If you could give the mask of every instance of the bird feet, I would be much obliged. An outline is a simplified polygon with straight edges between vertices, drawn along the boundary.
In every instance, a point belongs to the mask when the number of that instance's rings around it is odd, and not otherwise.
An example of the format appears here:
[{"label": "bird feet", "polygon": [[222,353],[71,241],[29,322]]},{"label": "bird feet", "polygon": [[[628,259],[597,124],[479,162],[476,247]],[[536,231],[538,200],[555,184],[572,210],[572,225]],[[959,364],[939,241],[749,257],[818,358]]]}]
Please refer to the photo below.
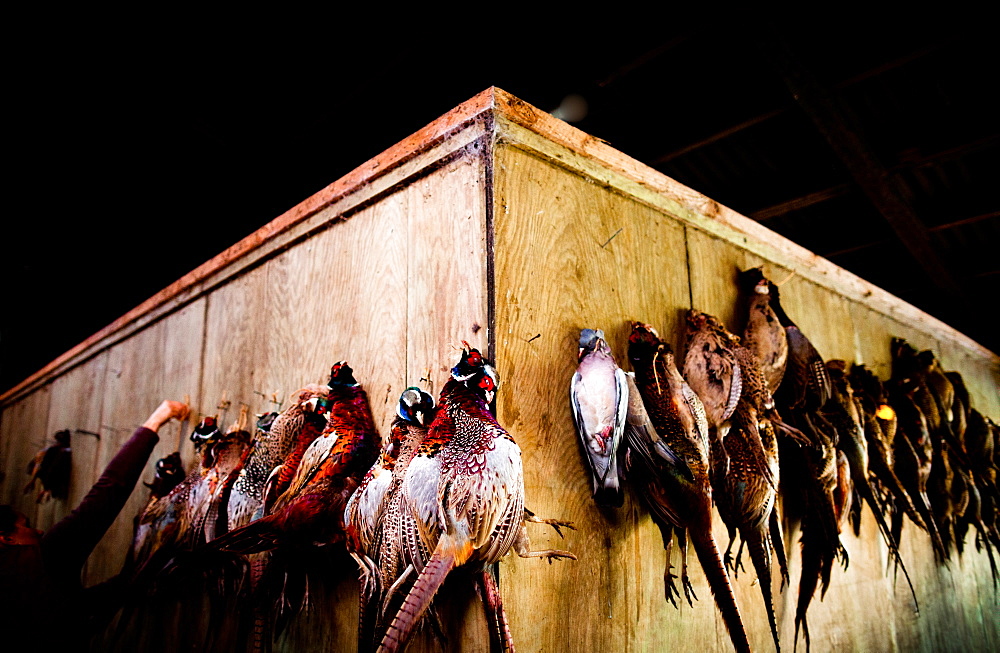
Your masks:
[{"label": "bird feet", "polygon": [[743,544],[741,544],[734,560],[730,550],[727,549],[724,555],[724,562],[725,568],[733,574],[734,578],[738,578],[739,571],[745,571],[745,567],[742,561],[742,556]]},{"label": "bird feet", "polygon": [[675,580],[678,576],[671,572],[672,566],[668,563],[665,569],[664,576],[665,599],[676,608],[678,607],[676,599],[680,594],[676,586]]},{"label": "bird feet", "polygon": [[731,551],[727,549],[724,555],[724,566],[726,570],[734,574],[737,573],[733,563],[733,557]]},{"label": "bird feet", "polygon": [[780,571],[779,570],[781,582],[779,588],[779,592],[782,592],[786,586],[790,586],[790,581],[787,566],[783,564],[779,565]]},{"label": "bird feet", "polygon": [[524,508],[524,521],[533,523],[546,524],[552,526],[562,539],[564,535],[560,528],[567,528],[572,530],[576,530],[573,522],[555,519],[545,519],[537,517],[535,514],[526,508]]},{"label": "bird feet", "polygon": [[690,607],[693,607],[693,600],[699,600],[695,593],[686,569],[685,567],[682,571],[681,581],[685,597],[688,602]]},{"label": "bird feet", "polygon": [[776,428],[779,434],[783,435],[803,447],[814,448],[816,445],[812,439],[800,430],[784,422],[777,419],[772,419],[772,423]]},{"label": "bird feet", "polygon": [[577,556],[569,551],[557,550],[543,550],[541,551],[530,551],[524,552],[518,551],[519,557],[526,558],[530,558],[534,557],[546,559],[551,565],[552,559],[565,558],[574,560],[578,560]]},{"label": "bird feet", "polygon": [[849,564],[849,557],[847,549],[843,546],[838,537],[837,549],[835,553],[836,557],[840,559],[842,565],[844,570],[847,571]]}]

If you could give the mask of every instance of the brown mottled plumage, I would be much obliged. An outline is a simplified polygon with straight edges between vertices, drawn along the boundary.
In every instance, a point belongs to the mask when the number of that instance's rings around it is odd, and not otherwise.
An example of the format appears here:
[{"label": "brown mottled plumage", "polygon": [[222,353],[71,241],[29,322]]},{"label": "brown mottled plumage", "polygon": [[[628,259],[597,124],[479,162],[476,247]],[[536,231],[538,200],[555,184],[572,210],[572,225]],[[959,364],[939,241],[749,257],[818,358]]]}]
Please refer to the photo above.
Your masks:
[{"label": "brown mottled plumage", "polygon": [[634,469],[655,519],[681,531],[686,530],[708,580],[736,651],[749,651],[749,644],[730,581],[711,529],[712,486],[710,480],[708,434],[701,402],[693,390],[685,383],[676,367],[670,346],[661,341],[650,326],[635,322],[629,340],[629,358],[635,373],[635,381],[654,431],[628,429],[630,470]]},{"label": "brown mottled plumage", "polygon": [[801,471],[800,481],[804,485],[798,489],[804,500],[802,519],[802,567],[795,621],[797,642],[800,627],[809,648],[807,611],[816,588],[821,584],[822,593],[828,589],[833,562],[839,558],[846,568],[849,555],[839,539],[840,529],[834,492],[839,478],[837,462],[837,432],[819,411],[831,401],[833,391],[828,371],[821,355],[782,308],[778,287],[770,284],[771,306],[786,332],[789,350],[784,378],[775,396],[776,403],[790,424],[805,434],[814,446],[799,450],[790,446],[782,451],[782,457],[792,463],[790,468]]},{"label": "brown mottled plumage", "polygon": [[687,313],[686,351],[683,366],[683,377],[703,403],[709,428],[718,428],[731,416],[741,395],[743,382],[741,370],[735,354],[723,345],[718,336],[717,322],[707,314],[692,310]]},{"label": "brown mottled plumage", "polygon": [[308,598],[308,569],[304,562],[317,546],[341,542],[344,538],[343,518],[346,502],[376,458],[378,440],[365,391],[353,377],[353,370],[342,361],[333,366],[328,392],[329,412],[325,429],[306,449],[288,488],[279,496],[264,516],[213,541],[206,549],[245,554],[274,551],[261,581],[261,594],[274,601],[277,609],[277,632],[281,631]]},{"label": "brown mottled plumage", "polygon": [[418,388],[410,387],[401,394],[397,407],[397,413],[378,458],[348,502],[345,512],[345,526],[348,550],[359,564],[361,575],[358,644],[358,651],[372,651],[378,643],[376,637],[382,628],[381,617],[394,594],[391,590],[398,587],[412,568],[407,569],[400,548],[400,496],[398,491],[407,467],[427,433],[427,426],[434,418],[434,399]]},{"label": "brown mottled plumage", "polygon": [[306,440],[305,447],[321,433],[326,424],[326,418],[316,412],[317,401],[324,399],[329,391],[328,386],[308,386],[295,393],[293,403],[272,421],[267,429],[258,428],[254,441],[254,448],[234,484],[228,503],[228,530],[234,530],[249,523],[255,516],[259,517],[263,515],[262,507],[270,484],[270,493],[275,497],[283,492],[282,470],[291,469],[286,474],[289,480],[294,473],[297,457],[291,454],[297,440]]},{"label": "brown mottled plumage", "polygon": [[743,345],[752,352],[758,361],[771,393],[776,392],[784,375],[788,356],[788,343],[786,333],[771,305],[770,283],[763,274],[761,268],[752,268],[741,273],[741,282],[750,294],[748,309],[748,320],[743,336]]},{"label": "brown mottled plumage", "polygon": [[893,409],[889,406],[885,388],[881,381],[863,365],[853,365],[850,374],[850,382],[856,398],[860,400],[860,409],[862,414],[864,433],[867,443],[869,466],[881,488],[889,494],[896,507],[896,512],[901,510],[919,527],[926,530],[926,525],[916,509],[911,498],[894,471],[893,440],[895,435],[897,418]]},{"label": "brown mottled plumage", "polygon": [[[496,388],[497,375],[478,350],[467,348],[441,393],[435,417],[403,475],[400,487],[400,542],[403,559],[420,571],[384,634],[379,651],[402,650],[429,607],[441,585],[452,570],[465,564],[479,574],[485,586],[484,599],[490,603],[494,588],[484,574],[513,548],[523,557],[576,558],[566,551],[529,551],[525,526],[523,475],[519,447],[487,409]],[[501,612],[492,620],[491,629],[504,627],[506,620]]]}]

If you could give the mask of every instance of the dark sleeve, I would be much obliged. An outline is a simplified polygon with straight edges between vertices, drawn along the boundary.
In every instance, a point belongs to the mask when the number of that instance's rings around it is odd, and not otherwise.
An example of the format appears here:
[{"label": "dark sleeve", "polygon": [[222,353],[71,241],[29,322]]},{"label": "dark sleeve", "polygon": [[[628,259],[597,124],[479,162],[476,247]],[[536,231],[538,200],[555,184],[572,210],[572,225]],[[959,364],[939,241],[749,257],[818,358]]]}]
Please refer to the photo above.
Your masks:
[{"label": "dark sleeve", "polygon": [[48,530],[42,538],[41,547],[46,566],[57,575],[76,573],[72,582],[78,582],[80,568],[114,521],[127,501],[159,439],[158,433],[141,426],[122,447],[108,465],[101,476],[75,510]]}]

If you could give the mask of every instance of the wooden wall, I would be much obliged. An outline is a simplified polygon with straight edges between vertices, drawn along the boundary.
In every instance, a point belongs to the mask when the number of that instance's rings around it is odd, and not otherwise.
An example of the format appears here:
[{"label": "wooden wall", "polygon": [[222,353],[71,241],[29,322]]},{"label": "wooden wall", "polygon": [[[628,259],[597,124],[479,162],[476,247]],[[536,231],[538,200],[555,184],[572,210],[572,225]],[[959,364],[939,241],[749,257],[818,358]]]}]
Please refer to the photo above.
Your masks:
[{"label": "wooden wall", "polygon": [[[327,224],[289,248],[238,273],[203,296],[139,330],[4,407],[0,427],[0,446],[5,472],[0,503],[13,503],[44,529],[76,505],[123,442],[162,399],[190,396],[196,414],[223,414],[229,424],[244,403],[255,413],[273,409],[272,395],[287,404],[287,396],[307,382],[325,382],[334,361],[347,359],[367,391],[378,428],[386,432],[401,391],[426,376],[424,387],[441,389],[462,339],[486,349],[489,336],[486,293],[485,170],[481,156],[453,157],[397,182],[375,202],[358,207],[345,220],[331,208],[318,220]],[[311,619],[302,619],[282,643],[286,650],[304,650],[319,641],[331,642],[335,651],[353,648],[357,615],[356,565],[344,555],[338,570],[331,570],[329,587],[315,588]],[[73,435],[74,465],[70,500],[38,505],[20,494],[26,461],[60,428],[80,428],[102,433],[100,441],[86,435]],[[118,572],[131,542],[132,520],[145,503],[149,491],[140,485],[89,561],[84,584],[100,582]],[[177,448],[180,432],[176,421],[164,427],[159,444],[142,478],[151,479],[156,460]],[[186,464],[194,463],[186,424],[181,449]],[[143,646],[169,650],[168,643],[143,642]],[[223,397],[231,403],[228,411],[219,411]],[[151,633],[164,631],[147,623]]]},{"label": "wooden wall", "polygon": [[[522,447],[528,508],[543,516],[572,520],[578,528],[560,539],[547,526],[528,527],[534,548],[570,548],[581,560],[551,563],[513,557],[501,565],[501,581],[515,641],[521,651],[602,650],[730,650],[730,643],[694,555],[691,578],[700,602],[674,610],[663,599],[664,554],[660,537],[646,510],[631,495],[619,511],[596,508],[571,422],[567,397],[581,327],[602,327],[622,360],[631,319],[648,321],[679,348],[683,312],[694,306],[741,328],[734,283],[736,271],[761,264],[773,279],[797,273],[781,290],[785,307],[825,356],[863,362],[887,377],[891,335],[939,352],[946,368],[963,372],[981,412],[1000,418],[997,362],[952,333],[937,333],[912,309],[792,245],[497,89],[491,89],[340,180],[77,348],[1,399],[0,454],[4,466],[0,503],[13,502],[44,529],[76,505],[112,454],[162,398],[189,395],[196,413],[218,413],[220,400],[229,399],[228,421],[243,404],[261,413],[305,383],[324,380],[333,361],[347,359],[367,389],[378,428],[386,430],[400,390],[428,376],[432,393],[440,389],[462,339],[494,353],[501,379],[497,415]],[[836,571],[829,594],[810,611],[814,649],[890,650],[997,649],[1000,643],[986,558],[970,546],[963,561],[938,569],[923,538],[909,527],[902,548],[921,601],[921,617],[914,616],[905,586],[885,576],[886,551],[868,515],[860,538],[845,537],[852,561],[848,572]],[[353,650],[357,615],[356,571],[345,556],[332,556],[327,581],[312,590],[312,611],[296,620],[277,650]],[[38,505],[20,494],[26,461],[61,427],[101,431],[102,439],[73,435],[74,465],[70,501]],[[456,577],[439,596],[449,651],[486,651],[485,622],[468,582]],[[141,486],[88,563],[84,581],[96,583],[118,571],[131,537],[131,520],[148,493]],[[755,649],[772,647],[754,574],[744,573],[735,588]],[[776,597],[782,643],[792,646],[795,587]],[[169,424],[149,465],[176,448],[181,429]],[[795,533],[786,533],[793,583],[799,571]],[[409,650],[440,650],[432,638],[421,632]],[[185,432],[181,450],[187,463],[194,457]],[[137,643],[166,651],[178,641]]]},{"label": "wooden wall", "polygon": [[[573,520],[579,528],[563,541],[538,526],[531,531],[536,548],[569,547],[581,560],[548,565],[527,559],[503,565],[502,584],[509,603],[514,637],[525,650],[731,650],[729,639],[697,562],[692,559],[696,606],[675,609],[664,601],[662,576],[665,558],[658,530],[634,496],[619,510],[600,510],[591,499],[588,473],[573,430],[567,395],[581,327],[603,328],[623,368],[630,320],[650,322],[677,348],[682,344],[683,312],[692,307],[716,315],[737,332],[747,319],[737,297],[736,274],[760,264],[771,279],[786,279],[795,260],[770,259],[717,234],[664,203],[659,207],[610,176],[600,179],[563,149],[534,139],[515,128],[496,147],[495,238],[497,360],[502,381],[497,414],[521,445],[525,464],[527,505],[539,514]],[[895,583],[886,572],[887,553],[870,514],[864,515],[861,537],[843,536],[851,557],[848,571],[837,569],[824,602],[817,596],[809,613],[813,650],[996,650],[1000,637],[988,560],[969,543],[963,560],[937,568],[926,535],[907,526],[902,551],[921,604],[918,618],[904,580]],[[939,351],[947,368],[960,370],[973,389],[975,406],[988,414],[998,415],[996,359],[976,355],[923,328],[901,322],[798,274],[782,286],[783,305],[825,357],[865,363],[885,379],[890,372],[889,338],[902,335],[915,346]],[[754,650],[774,649],[754,573],[740,573],[735,589]],[[775,595],[782,646],[792,648],[799,563],[797,532],[787,532],[786,541],[793,587]],[[725,526],[716,518],[715,535],[725,545]]]}]

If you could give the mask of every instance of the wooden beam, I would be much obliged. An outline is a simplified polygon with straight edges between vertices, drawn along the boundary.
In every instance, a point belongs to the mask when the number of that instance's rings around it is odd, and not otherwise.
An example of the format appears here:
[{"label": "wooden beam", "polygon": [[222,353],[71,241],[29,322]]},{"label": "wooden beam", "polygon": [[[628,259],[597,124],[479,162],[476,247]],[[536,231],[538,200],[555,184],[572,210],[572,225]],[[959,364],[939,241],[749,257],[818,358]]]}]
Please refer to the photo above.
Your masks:
[{"label": "wooden beam", "polygon": [[937,232],[954,228],[960,226],[971,224],[992,218],[1000,217],[1000,210],[995,210],[983,214],[953,221],[949,223],[934,226],[929,229],[930,232]]},{"label": "wooden beam", "polygon": [[[891,174],[933,165],[948,160],[959,158],[967,154],[991,147],[1000,142],[1000,133],[989,136],[929,154],[912,157],[896,156],[899,162],[888,169]],[[747,214],[751,218],[762,221],[776,217],[845,195],[850,189],[849,184],[840,184],[782,202]],[[995,216],[994,212],[928,228],[929,232],[933,232]]]},{"label": "wooden beam", "polygon": [[[934,226],[927,230],[932,233],[937,233],[943,231],[993,218],[1000,216],[1000,210],[998,210]],[[870,248],[884,246],[889,244],[890,240],[880,239],[881,240],[872,241],[840,250],[833,252],[821,254],[826,258],[829,258],[859,251]]]},{"label": "wooden beam", "polygon": [[597,86],[602,88],[610,85],[651,61],[688,40],[688,35],[683,35],[671,39],[664,43],[644,53],[627,64],[621,66],[604,78],[596,82]]},{"label": "wooden beam", "polygon": [[889,172],[896,173],[933,165],[944,161],[953,160],[974,152],[996,146],[1000,141],[1000,134],[991,134],[991,135],[942,150],[928,154],[912,156],[901,154],[896,157],[898,163],[888,168]]},{"label": "wooden beam", "polygon": [[755,220],[762,221],[806,208],[813,205],[848,194],[852,187],[847,183],[834,186],[799,197],[790,199],[775,205],[749,213],[748,216]]}]

